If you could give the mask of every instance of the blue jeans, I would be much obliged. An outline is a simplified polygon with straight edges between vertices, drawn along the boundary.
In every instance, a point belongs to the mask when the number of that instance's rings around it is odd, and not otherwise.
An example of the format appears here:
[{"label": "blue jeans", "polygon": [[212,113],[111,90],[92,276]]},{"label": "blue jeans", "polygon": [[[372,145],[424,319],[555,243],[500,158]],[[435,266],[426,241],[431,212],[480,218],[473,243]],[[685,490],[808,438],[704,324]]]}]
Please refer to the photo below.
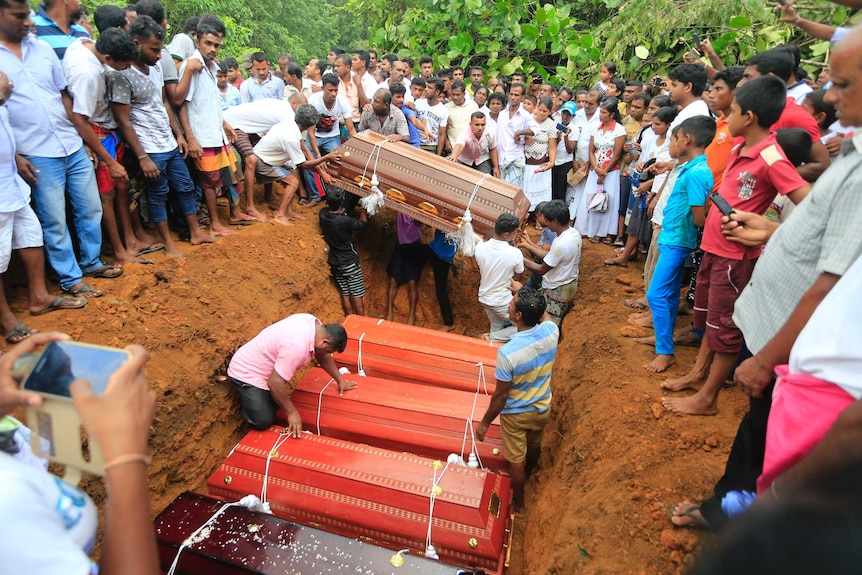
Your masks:
[{"label": "blue jeans", "polygon": [[656,341],[656,354],[669,355],[674,353],[673,331],[678,313],[680,301],[680,291],[683,268],[686,260],[692,252],[690,248],[660,244],[658,258],[646,296],[652,315]]},{"label": "blue jeans", "polygon": [[146,192],[152,221],[157,223],[167,221],[166,207],[169,189],[173,189],[177,195],[177,201],[183,216],[196,215],[197,209],[195,191],[195,185],[191,178],[187,167],[177,147],[171,152],[149,154],[150,159],[154,162],[160,173],[158,180],[146,180]]},{"label": "blue jeans", "polygon": [[[81,281],[83,273],[92,272],[103,265],[100,256],[102,237],[101,225],[102,209],[93,165],[82,146],[78,151],[66,157],[54,158],[25,156],[38,171],[38,182],[32,189],[35,211],[42,225],[45,251],[50,264],[59,276],[61,287],[66,291]],[[77,259],[67,224],[66,203],[71,205],[73,223],[79,246],[80,257]]]}]

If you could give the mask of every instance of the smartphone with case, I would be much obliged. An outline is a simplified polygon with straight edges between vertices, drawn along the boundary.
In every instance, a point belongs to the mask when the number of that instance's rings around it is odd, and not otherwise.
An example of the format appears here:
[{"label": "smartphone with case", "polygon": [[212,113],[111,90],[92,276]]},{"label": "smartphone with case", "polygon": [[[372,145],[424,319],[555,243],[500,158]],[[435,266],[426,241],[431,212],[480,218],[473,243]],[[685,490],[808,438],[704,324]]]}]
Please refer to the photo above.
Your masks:
[{"label": "smartphone with case", "polygon": [[[71,341],[56,341],[49,344],[38,357],[32,370],[22,382],[21,388],[44,395],[43,405],[27,408],[28,426],[32,429],[31,444],[34,453],[66,467],[64,481],[72,485],[79,484],[82,470],[98,475],[104,475],[104,461],[98,446],[90,440],[82,429],[80,418],[72,403],[69,387],[75,379],[85,379],[90,381],[93,392],[99,394],[104,392],[112,375],[130,358],[130,353],[125,350]],[[50,445],[47,452],[43,451],[39,438],[45,438]]]},{"label": "smartphone with case", "polygon": [[568,127],[565,125],[561,123],[557,123],[556,128],[559,132],[561,132],[565,133],[568,131]]}]

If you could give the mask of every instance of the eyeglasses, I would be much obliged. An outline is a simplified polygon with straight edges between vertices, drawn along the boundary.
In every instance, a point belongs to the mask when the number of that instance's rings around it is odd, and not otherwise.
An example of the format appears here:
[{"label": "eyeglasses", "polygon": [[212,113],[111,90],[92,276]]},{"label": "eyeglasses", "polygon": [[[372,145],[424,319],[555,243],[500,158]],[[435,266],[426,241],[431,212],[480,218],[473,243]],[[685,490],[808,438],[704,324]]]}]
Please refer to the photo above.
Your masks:
[{"label": "eyeglasses", "polygon": [[660,85],[660,87],[664,88],[668,88],[668,84],[666,82],[662,82]]}]

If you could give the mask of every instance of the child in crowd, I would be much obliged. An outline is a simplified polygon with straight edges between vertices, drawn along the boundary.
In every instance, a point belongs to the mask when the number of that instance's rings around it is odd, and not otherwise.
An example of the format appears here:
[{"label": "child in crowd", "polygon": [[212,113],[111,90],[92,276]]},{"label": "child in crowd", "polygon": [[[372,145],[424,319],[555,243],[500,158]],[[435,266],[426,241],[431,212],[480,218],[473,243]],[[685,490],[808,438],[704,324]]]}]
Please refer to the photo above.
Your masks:
[{"label": "child in crowd", "polygon": [[658,238],[659,254],[652,281],[646,295],[651,312],[655,331],[657,357],[644,367],[650,372],[660,373],[675,364],[673,331],[679,307],[679,295],[683,269],[686,260],[697,247],[697,228],[704,224],[706,199],[713,186],[713,175],[706,162],[705,149],[715,136],[715,120],[706,116],[695,116],[685,121],[673,130],[669,147],[670,155],[679,162],[679,172],[673,192],[665,207],[662,230]]},{"label": "child in crowd", "polygon": [[[784,128],[776,131],[776,140],[790,162],[796,167],[804,163],[810,156],[813,144],[812,139],[808,131],[801,128]],[[763,216],[781,224],[789,218],[795,206],[788,197],[778,194]]]},{"label": "child in crowd", "polygon": [[[711,415],[716,413],[718,392],[733,369],[744,346],[742,333],[732,320],[734,305],[741,291],[748,284],[761,247],[745,247],[729,241],[721,233],[721,212],[713,208],[708,214],[701,246],[704,256],[698,275],[694,317],[695,328],[705,332],[696,363],[691,372],[682,378],[665,381],[661,386],[671,391],[698,389],[697,394],[683,398],[663,398],[666,409],[685,414]],[[718,192],[730,207],[763,215],[776,194],[788,195],[795,204],[801,201],[811,188],[798,174],[778,145],[770,128],[778,119],[787,103],[784,82],[773,76],[761,76],[745,83],[737,88],[728,118],[731,136],[744,139],[732,152],[724,178]]]},{"label": "child in crowd", "polygon": [[326,205],[319,213],[319,222],[322,234],[329,248],[328,262],[334,279],[342,296],[342,307],[345,314],[364,315],[364,297],[366,290],[363,273],[360,264],[360,260],[352,241],[352,231],[364,229],[367,225],[367,212],[362,208],[358,219],[349,216],[343,204],[343,191],[333,187],[328,187],[325,199]]}]

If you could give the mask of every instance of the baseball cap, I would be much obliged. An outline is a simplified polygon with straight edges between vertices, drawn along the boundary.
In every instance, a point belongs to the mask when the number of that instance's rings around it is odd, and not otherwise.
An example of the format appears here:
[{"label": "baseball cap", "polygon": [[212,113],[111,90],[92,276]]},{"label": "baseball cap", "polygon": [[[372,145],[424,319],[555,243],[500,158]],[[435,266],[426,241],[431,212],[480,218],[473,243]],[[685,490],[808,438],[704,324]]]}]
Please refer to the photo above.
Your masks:
[{"label": "baseball cap", "polygon": [[562,111],[568,112],[569,114],[574,115],[576,111],[576,106],[575,102],[571,101],[567,101],[562,105],[561,110]]}]

